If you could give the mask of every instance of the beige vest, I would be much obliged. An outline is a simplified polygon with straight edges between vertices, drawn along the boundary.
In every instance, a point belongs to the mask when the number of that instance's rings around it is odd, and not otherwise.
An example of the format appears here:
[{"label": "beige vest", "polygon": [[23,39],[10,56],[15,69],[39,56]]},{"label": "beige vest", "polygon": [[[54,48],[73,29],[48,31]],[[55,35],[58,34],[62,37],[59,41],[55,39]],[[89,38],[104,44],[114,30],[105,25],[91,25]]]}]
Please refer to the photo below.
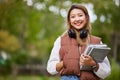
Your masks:
[{"label": "beige vest", "polygon": [[[63,61],[64,68],[61,73],[61,75],[74,75],[81,76],[82,72],[81,74],[82,71],[80,71],[80,67],[79,60],[81,53],[83,53],[86,47],[87,46],[83,46],[81,47],[81,51],[79,50],[79,46],[76,40],[77,39],[71,38],[67,35],[65,35],[61,37],[61,47],[59,52],[61,61]],[[96,37],[94,36],[90,36],[90,43],[93,44],[100,44],[101,38]]]}]

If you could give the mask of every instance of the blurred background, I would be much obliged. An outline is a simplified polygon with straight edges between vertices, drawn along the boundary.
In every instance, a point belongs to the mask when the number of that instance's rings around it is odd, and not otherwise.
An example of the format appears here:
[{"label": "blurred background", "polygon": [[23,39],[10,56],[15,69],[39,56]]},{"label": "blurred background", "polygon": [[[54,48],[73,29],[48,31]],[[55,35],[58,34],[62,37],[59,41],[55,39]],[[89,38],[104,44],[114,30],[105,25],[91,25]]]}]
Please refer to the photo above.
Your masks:
[{"label": "blurred background", "polygon": [[108,55],[109,61],[110,59],[111,67],[112,70],[111,75],[105,80],[119,80],[120,78],[120,0],[0,0],[0,80],[60,80],[59,75],[51,76],[51,75],[47,73],[46,68],[47,62],[52,48],[55,40],[60,35],[66,30],[66,20],[67,12],[72,3],[80,3],[85,5],[89,11],[92,28],[92,34],[98,36],[102,38],[103,43],[106,43],[112,49],[110,53]]}]

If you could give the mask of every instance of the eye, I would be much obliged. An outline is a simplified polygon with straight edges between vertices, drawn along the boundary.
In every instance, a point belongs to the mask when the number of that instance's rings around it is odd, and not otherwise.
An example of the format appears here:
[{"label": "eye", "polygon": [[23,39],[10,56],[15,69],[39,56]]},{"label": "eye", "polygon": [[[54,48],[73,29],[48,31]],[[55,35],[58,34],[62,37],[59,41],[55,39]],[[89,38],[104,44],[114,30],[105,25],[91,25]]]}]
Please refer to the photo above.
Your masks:
[{"label": "eye", "polygon": [[73,15],[71,15],[70,18],[75,18],[75,16]]},{"label": "eye", "polygon": [[78,14],[79,17],[82,17],[84,15],[82,14]]}]

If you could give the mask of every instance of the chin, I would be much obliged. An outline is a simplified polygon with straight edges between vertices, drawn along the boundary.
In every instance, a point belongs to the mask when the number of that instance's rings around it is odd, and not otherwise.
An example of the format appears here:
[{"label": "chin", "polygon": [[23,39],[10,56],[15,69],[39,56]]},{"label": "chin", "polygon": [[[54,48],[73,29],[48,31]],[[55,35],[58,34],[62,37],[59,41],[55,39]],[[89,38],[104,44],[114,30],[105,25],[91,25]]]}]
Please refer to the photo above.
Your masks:
[{"label": "chin", "polygon": [[81,24],[80,26],[72,25],[74,28],[78,30],[83,28],[83,26]]},{"label": "chin", "polygon": [[82,27],[74,27],[79,30],[80,29],[82,29]]}]

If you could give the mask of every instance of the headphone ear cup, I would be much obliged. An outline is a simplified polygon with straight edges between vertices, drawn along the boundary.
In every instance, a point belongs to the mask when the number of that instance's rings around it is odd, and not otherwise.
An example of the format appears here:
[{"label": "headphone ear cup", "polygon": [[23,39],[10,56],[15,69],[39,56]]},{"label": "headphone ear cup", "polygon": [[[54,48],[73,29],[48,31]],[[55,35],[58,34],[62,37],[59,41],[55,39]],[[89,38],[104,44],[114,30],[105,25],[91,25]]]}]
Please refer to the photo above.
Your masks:
[{"label": "headphone ear cup", "polygon": [[76,34],[74,30],[73,29],[69,29],[68,33],[69,37],[74,38],[76,38]]},{"label": "headphone ear cup", "polygon": [[87,29],[84,29],[80,30],[80,38],[83,39],[87,37],[88,35],[88,30]]}]

